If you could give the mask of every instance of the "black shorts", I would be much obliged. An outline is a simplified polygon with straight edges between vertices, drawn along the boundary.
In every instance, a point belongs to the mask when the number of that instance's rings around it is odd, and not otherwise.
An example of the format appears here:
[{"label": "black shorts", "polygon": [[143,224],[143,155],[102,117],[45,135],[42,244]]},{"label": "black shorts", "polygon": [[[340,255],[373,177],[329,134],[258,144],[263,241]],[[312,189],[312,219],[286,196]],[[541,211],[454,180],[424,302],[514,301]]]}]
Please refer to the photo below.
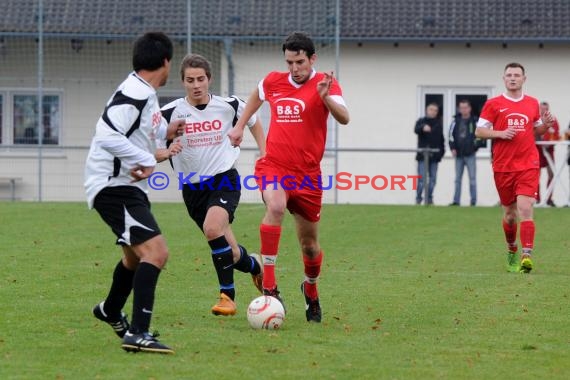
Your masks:
[{"label": "black shorts", "polygon": [[116,187],[107,187],[101,190],[96,196],[94,200],[94,207],[100,215],[103,220],[109,225],[117,237],[116,244],[121,245],[136,245],[144,242],[156,236],[162,234],[150,210],[150,203],[146,194],[141,190],[134,186],[118,186]]},{"label": "black shorts", "polygon": [[189,215],[202,231],[206,215],[210,207],[215,206],[221,207],[228,212],[229,222],[232,223],[234,219],[234,214],[239,202],[241,194],[239,179],[239,175],[236,169],[233,168],[225,172],[220,173],[208,180],[200,183],[184,184],[182,191],[183,198]]}]

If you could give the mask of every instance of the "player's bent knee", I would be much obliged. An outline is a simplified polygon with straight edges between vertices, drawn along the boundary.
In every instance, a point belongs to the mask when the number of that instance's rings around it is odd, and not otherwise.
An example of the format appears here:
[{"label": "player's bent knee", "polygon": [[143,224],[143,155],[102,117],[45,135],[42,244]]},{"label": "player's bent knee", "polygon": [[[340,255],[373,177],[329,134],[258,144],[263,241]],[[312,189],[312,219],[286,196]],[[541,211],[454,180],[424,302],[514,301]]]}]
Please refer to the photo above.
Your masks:
[{"label": "player's bent knee", "polygon": [[161,269],[163,268],[167,261],[169,256],[168,248],[164,239],[160,234],[142,244],[137,246],[133,248],[137,254],[140,260],[146,262],[150,263]]},{"label": "player's bent knee", "polygon": [[517,222],[517,209],[513,207],[514,208],[509,208],[505,210],[504,215],[504,219],[508,224],[512,224]]},{"label": "player's bent knee", "polygon": [[521,221],[527,220],[531,220],[533,217],[532,207],[527,209],[521,209],[519,212]]},{"label": "player's bent knee", "polygon": [[271,202],[266,205],[266,210],[268,214],[275,218],[282,218],[285,214],[286,204],[281,202]]},{"label": "player's bent knee", "polygon": [[203,232],[205,236],[208,241],[212,240],[224,235],[224,230],[218,226],[208,225],[205,224],[203,227]]},{"label": "player's bent knee", "polygon": [[151,253],[148,257],[147,256],[144,260],[154,265],[160,269],[161,269],[165,266],[167,262],[169,257],[169,253],[168,250],[162,250]]},{"label": "player's bent knee", "polygon": [[506,214],[504,218],[507,224],[513,224],[517,222],[517,219],[516,214],[512,213],[514,214]]},{"label": "player's bent knee", "polygon": [[311,241],[309,242],[301,242],[301,248],[303,255],[312,258],[317,257],[320,252],[320,247],[316,241]]},{"label": "player's bent knee", "polygon": [[135,270],[137,267],[139,263],[140,259],[133,254],[134,255],[123,255],[122,260],[124,267],[130,270]]},{"label": "player's bent knee", "polygon": [[533,199],[529,197],[528,198],[524,198],[519,200],[517,203],[517,208],[518,214],[521,220],[530,219],[532,219],[533,213],[533,209],[534,199]]}]

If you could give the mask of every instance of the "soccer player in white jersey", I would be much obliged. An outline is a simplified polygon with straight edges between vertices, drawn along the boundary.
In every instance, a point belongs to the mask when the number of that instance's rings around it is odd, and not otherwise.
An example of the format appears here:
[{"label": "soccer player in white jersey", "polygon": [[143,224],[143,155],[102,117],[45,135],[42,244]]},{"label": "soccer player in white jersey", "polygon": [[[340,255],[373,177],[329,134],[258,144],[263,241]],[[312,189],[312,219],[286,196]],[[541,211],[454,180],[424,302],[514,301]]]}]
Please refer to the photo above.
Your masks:
[{"label": "soccer player in white jersey", "polygon": [[[95,208],[117,237],[116,244],[121,245],[123,254],[120,262],[116,265],[110,290],[106,299],[94,307],[93,313],[96,318],[109,324],[122,340],[122,348],[128,351],[138,351],[171,354],[173,350],[159,341],[149,331],[154,302],[155,291],[159,275],[168,258],[168,247],[150,210],[150,205],[147,195],[147,178],[152,174],[155,164],[156,139],[174,138],[182,124],[178,122],[167,125],[161,115],[155,90],[164,85],[168,78],[173,51],[172,41],[162,33],[146,33],[137,39],[134,45],[132,60],[134,70],[119,86],[107,103],[102,115],[98,121],[85,166],[85,186],[89,208]],[[132,289],[134,295],[131,325],[122,310]],[[176,144],[170,151],[171,155],[176,154],[177,148]]]},{"label": "soccer player in white jersey", "polygon": [[[190,217],[202,231],[210,247],[213,263],[219,280],[219,300],[210,310],[216,315],[235,315],[237,310],[235,301],[234,269],[252,275],[254,283],[261,293],[263,276],[259,256],[255,254],[248,255],[246,248],[238,244],[230,226],[240,199],[239,175],[234,166],[240,152],[239,148],[233,147],[227,135],[239,118],[245,106],[245,102],[234,96],[226,98],[208,93],[212,76],[210,62],[201,55],[191,54],[185,57],[181,64],[180,75],[187,95],[168,104],[162,108],[163,116],[168,120],[185,120],[184,134],[175,141],[182,144],[182,150],[179,155],[172,157],[172,164],[175,171],[182,179],[182,195]],[[262,157],[265,153],[265,136],[260,122],[254,114],[247,123],[260,151]]]}]

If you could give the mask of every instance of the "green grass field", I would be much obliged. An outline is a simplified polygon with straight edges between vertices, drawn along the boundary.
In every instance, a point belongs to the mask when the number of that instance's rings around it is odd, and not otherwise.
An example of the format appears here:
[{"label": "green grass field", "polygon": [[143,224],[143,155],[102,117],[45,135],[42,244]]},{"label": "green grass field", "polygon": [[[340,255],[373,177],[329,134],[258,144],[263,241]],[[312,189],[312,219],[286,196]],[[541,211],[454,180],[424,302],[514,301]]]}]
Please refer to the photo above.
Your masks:
[{"label": "green grass field", "polygon": [[[171,258],[160,278],[152,327],[160,331],[162,340],[176,349],[176,355],[126,354],[111,329],[91,316],[91,308],[106,296],[112,271],[120,256],[112,235],[95,211],[88,211],[84,203],[0,203],[0,261],[2,268],[0,287],[0,379],[288,379],[311,378],[344,379],[567,379],[570,373],[569,295],[570,251],[569,237],[570,213],[568,209],[536,209],[535,271],[529,276],[504,272],[505,259],[499,208],[453,208],[441,207],[325,205],[320,238],[326,255],[320,284],[323,324],[309,324],[305,321],[302,295],[298,289],[302,276],[302,264],[290,216],[285,223],[277,270],[280,287],[288,308],[287,320],[279,332],[250,330],[245,317],[246,304],[257,295],[248,275],[236,274],[238,314],[231,318],[214,317],[209,311],[217,296],[217,283],[207,244],[187,216],[183,206],[176,204],[154,204],[153,209],[169,245]],[[264,209],[262,205],[240,205],[233,229],[241,242],[251,250],[258,250],[258,225]]]}]

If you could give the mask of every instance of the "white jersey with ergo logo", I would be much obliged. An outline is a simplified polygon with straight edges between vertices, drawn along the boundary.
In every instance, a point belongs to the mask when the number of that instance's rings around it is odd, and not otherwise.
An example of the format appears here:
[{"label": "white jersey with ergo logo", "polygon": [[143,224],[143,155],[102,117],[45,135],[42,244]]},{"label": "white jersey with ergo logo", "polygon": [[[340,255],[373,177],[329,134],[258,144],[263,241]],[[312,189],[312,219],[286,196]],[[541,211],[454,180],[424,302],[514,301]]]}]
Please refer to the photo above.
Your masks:
[{"label": "white jersey with ergo logo", "polygon": [[[192,183],[197,183],[215,175],[227,171],[233,167],[240,153],[239,147],[233,147],[227,135],[231,128],[233,128],[245,108],[245,103],[240,99],[234,96],[226,98],[210,94],[209,103],[195,107],[188,103],[185,98],[180,98],[166,105],[162,109],[163,117],[169,122],[182,119],[186,121],[183,135],[176,139],[182,143],[183,148],[181,152],[171,158],[173,167],[177,175]],[[246,124],[251,128],[256,122],[255,114]]]}]

